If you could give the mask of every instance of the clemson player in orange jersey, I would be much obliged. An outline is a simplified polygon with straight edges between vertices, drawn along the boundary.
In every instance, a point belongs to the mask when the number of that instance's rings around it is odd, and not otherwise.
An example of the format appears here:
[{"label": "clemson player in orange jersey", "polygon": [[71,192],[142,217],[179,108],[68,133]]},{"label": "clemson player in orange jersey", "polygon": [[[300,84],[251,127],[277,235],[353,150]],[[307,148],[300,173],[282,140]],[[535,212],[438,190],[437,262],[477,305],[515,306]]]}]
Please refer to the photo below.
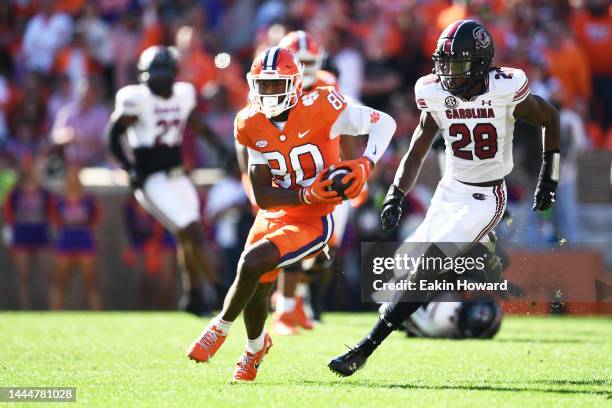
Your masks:
[{"label": "clemson player in orange jersey", "polygon": [[[354,198],[360,193],[372,168],[385,151],[395,130],[395,122],[388,114],[347,102],[344,97],[331,88],[319,88],[312,92],[302,94],[302,65],[292,52],[273,46],[256,58],[247,77],[250,89],[250,105],[238,113],[235,123],[236,141],[247,148],[249,173],[255,199],[260,209],[248,237],[246,246],[239,263],[236,278],[225,299],[223,310],[209,324],[189,349],[188,356],[199,362],[209,361],[226,339],[231,325],[242,311],[247,333],[246,351],[238,362],[233,375],[234,380],[254,380],[261,361],[272,345],[270,337],[263,329],[268,312],[268,296],[280,269],[306,258],[316,256],[325,246],[333,231],[332,210],[343,201],[335,191],[327,191],[332,182],[323,178],[327,169],[333,165],[351,169],[342,182],[351,183],[344,194],[349,198]],[[339,152],[339,135],[368,135],[367,147],[359,159],[341,162]]]},{"label": "clemson player in orange jersey", "polygon": [[318,87],[332,86],[337,89],[337,77],[332,73],[322,69],[324,50],[322,46],[307,32],[300,30],[287,33],[279,42],[278,46],[287,49],[295,54],[304,67],[302,87],[304,91],[311,91]]},{"label": "clemson player in orange jersey", "polygon": [[[309,330],[313,328],[313,324],[305,311],[302,297],[296,295],[296,289],[299,283],[306,280],[304,270],[311,270],[315,265],[311,262],[312,266],[304,269],[301,264],[297,263],[288,268],[284,268],[281,272],[277,284],[277,291],[273,297],[276,301],[274,314],[272,318],[272,332],[281,335],[293,335],[298,333],[297,327]],[[295,54],[304,67],[302,88],[307,93],[319,87],[331,86],[337,90],[337,77],[332,73],[321,69],[324,55],[324,49],[313,37],[310,33],[300,30],[290,32],[283,36],[279,42],[278,46],[287,49]],[[341,240],[350,205],[348,202],[335,208],[334,215],[336,229],[329,243],[329,247],[333,247],[333,243]],[[347,139],[343,139],[341,145],[342,158],[357,158],[353,155],[346,153],[356,151],[355,143]],[[316,259],[329,258],[329,253]],[[340,228],[336,228],[340,217]]]}]

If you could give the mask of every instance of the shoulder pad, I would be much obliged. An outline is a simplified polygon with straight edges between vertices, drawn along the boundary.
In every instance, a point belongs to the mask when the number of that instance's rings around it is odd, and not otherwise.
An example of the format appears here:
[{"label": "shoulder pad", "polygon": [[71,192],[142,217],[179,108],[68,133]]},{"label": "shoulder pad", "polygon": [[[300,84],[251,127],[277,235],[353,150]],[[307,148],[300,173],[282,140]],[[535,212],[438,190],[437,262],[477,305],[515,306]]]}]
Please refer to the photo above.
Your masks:
[{"label": "shoulder pad", "polygon": [[491,71],[489,80],[495,83],[495,87],[501,95],[508,97],[513,102],[518,102],[524,99],[529,93],[529,84],[528,79],[524,71],[520,69],[505,67],[504,67]]},{"label": "shoulder pad", "polygon": [[196,93],[195,88],[191,83],[183,82],[176,82],[175,84],[174,82],[173,90],[177,95],[193,97],[195,98]]},{"label": "shoulder pad", "polygon": [[122,88],[117,92],[115,100],[115,110],[118,115],[136,116],[140,113],[144,98],[150,95],[147,87],[143,85],[129,85]]},{"label": "shoulder pad", "polygon": [[238,112],[235,119],[234,124],[234,137],[240,144],[244,146],[251,147],[252,144],[248,136],[247,127],[248,122],[249,118],[253,117],[257,112],[250,104]]},{"label": "shoulder pad", "polygon": [[147,90],[145,86],[137,84],[133,84],[125,86],[117,91],[116,98],[118,101],[119,99],[126,100],[136,100],[146,95]]},{"label": "shoulder pad", "polygon": [[432,103],[439,99],[443,99],[443,95],[444,91],[441,87],[439,77],[435,75],[431,74],[420,78],[419,78],[415,84],[414,90],[416,103],[419,109],[426,109],[431,108]]}]

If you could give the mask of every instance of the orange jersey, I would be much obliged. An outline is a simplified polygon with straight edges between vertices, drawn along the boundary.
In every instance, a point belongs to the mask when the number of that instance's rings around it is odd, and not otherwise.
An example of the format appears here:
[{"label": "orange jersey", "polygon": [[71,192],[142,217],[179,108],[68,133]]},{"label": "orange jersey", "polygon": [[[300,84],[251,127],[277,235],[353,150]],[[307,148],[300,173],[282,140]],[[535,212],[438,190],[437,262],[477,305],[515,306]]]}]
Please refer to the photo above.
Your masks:
[{"label": "orange jersey", "polygon": [[[272,171],[274,186],[285,189],[298,190],[311,184],[319,173],[331,165],[340,163],[339,137],[331,139],[330,134],[331,128],[340,114],[346,107],[345,98],[331,87],[322,87],[300,96],[297,105],[292,108],[283,130],[279,130],[265,115],[248,106],[238,113],[235,124],[235,137],[240,144],[261,154]],[[278,211],[267,211],[268,217],[272,218],[288,214],[294,216],[313,215],[325,215],[333,212],[334,206],[327,204],[289,206]]]},{"label": "orange jersey", "polygon": [[332,73],[328,71],[322,70],[318,70],[316,76],[316,80],[313,86],[308,90],[313,90],[320,87],[326,87],[330,86],[337,90],[338,90],[338,81],[336,76]]}]

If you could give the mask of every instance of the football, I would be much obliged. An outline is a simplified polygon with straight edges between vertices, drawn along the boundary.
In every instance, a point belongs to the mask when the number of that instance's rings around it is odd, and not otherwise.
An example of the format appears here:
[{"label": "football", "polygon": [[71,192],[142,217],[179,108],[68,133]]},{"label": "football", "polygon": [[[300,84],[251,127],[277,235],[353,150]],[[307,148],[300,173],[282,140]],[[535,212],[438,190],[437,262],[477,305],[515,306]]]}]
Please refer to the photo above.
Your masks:
[{"label": "football", "polygon": [[327,179],[332,180],[332,184],[326,190],[332,191],[336,191],[343,200],[347,199],[345,192],[352,184],[353,180],[346,184],[342,183],[342,179],[348,174],[350,173],[350,169],[346,167],[342,167],[334,168],[332,165],[324,177]]}]

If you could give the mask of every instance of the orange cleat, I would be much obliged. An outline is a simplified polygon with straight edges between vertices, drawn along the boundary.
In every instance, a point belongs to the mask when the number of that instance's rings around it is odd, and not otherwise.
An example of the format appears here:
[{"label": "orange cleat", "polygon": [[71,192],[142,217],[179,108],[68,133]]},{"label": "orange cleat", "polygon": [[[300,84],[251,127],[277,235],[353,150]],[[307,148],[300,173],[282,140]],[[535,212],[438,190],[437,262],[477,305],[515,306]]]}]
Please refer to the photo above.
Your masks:
[{"label": "orange cleat", "polygon": [[222,334],[221,330],[217,329],[217,326],[211,325],[206,328],[202,333],[199,339],[194,342],[188,351],[188,357],[198,363],[209,361],[221,346],[225,340],[227,336]]},{"label": "orange cleat", "polygon": [[296,323],[293,318],[292,313],[277,313],[279,312],[273,314],[272,321],[272,331],[276,334],[284,336],[295,335],[299,333],[296,327]]},{"label": "orange cleat", "polygon": [[269,351],[273,344],[271,338],[267,332],[264,338],[264,345],[261,350],[254,354],[246,351],[238,362],[233,374],[233,380],[240,381],[251,381],[255,380],[260,365],[264,357]]},{"label": "orange cleat", "polygon": [[302,327],[303,329],[310,330],[314,327],[312,322],[306,313],[304,308],[303,301],[303,297],[296,297],[296,303],[295,308],[293,312],[291,312],[291,319],[295,325]]}]

